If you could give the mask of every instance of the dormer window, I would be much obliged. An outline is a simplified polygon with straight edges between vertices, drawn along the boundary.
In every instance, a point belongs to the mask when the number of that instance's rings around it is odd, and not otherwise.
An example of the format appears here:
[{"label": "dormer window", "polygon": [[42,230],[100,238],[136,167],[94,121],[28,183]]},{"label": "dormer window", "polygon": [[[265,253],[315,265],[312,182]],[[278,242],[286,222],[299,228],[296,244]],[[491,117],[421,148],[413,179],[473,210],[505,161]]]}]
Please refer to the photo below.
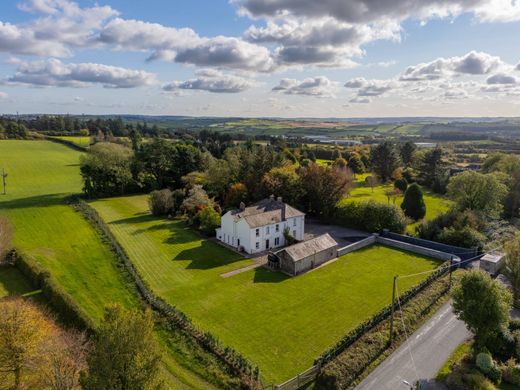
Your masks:
[{"label": "dormer window", "polygon": [[276,232],[279,232],[279,224],[276,224],[275,228]]},{"label": "dormer window", "polygon": [[266,234],[270,234],[270,228],[268,225],[266,228]]},{"label": "dormer window", "polygon": [[259,237],[260,229],[257,228],[255,232],[256,232],[256,237]]}]

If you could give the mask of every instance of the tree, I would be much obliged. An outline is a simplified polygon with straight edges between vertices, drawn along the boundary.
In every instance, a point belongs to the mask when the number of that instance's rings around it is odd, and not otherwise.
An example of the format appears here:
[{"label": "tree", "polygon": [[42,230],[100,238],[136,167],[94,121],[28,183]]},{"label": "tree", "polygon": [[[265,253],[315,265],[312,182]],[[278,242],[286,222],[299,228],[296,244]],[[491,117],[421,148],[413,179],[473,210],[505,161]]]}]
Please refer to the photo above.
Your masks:
[{"label": "tree", "polygon": [[349,159],[348,160],[348,165],[354,174],[360,174],[364,173],[365,169],[365,167],[358,153],[352,153]]},{"label": "tree", "polygon": [[463,275],[460,282],[460,286],[455,289],[453,295],[453,305],[454,311],[458,318],[465,322],[469,330],[473,332],[475,336],[475,341],[478,347],[483,347],[487,346],[489,342],[503,330],[507,328],[509,322],[512,299],[511,293],[506,288],[482,271],[469,271]]},{"label": "tree", "polygon": [[99,143],[92,146],[89,153],[81,156],[80,161],[80,169],[84,184],[83,190],[89,197],[108,196],[119,194],[124,194],[125,190],[133,181],[131,169],[131,161],[134,153],[130,149],[118,144],[108,143]]},{"label": "tree", "polygon": [[461,210],[469,209],[481,213],[486,216],[498,216],[502,210],[502,202],[507,192],[506,186],[502,183],[492,174],[484,174],[470,171],[466,171],[455,176],[451,179],[448,188],[448,196],[456,202],[457,207]]},{"label": "tree", "polygon": [[395,188],[400,190],[403,194],[407,189],[408,187],[408,183],[406,179],[404,178],[399,178],[401,179],[396,179],[394,182],[394,186]]},{"label": "tree", "polygon": [[285,202],[295,205],[300,205],[304,191],[303,187],[294,165],[288,165],[281,167],[277,167],[272,169],[264,175],[261,185],[263,197],[272,195],[281,196]]},{"label": "tree", "polygon": [[141,148],[142,142],[142,136],[141,132],[137,129],[132,129],[129,134],[130,139],[132,144],[132,149],[136,152]]},{"label": "tree", "polygon": [[506,258],[505,265],[505,273],[509,280],[511,284],[512,288],[515,307],[520,307],[520,235],[518,232],[515,239],[507,243],[505,247]]},{"label": "tree", "polygon": [[414,155],[417,149],[417,146],[412,141],[408,141],[400,145],[400,153],[401,159],[403,163],[406,167],[409,167],[413,161]]},{"label": "tree", "polygon": [[206,234],[210,235],[215,234],[215,229],[220,226],[221,222],[221,217],[219,213],[212,207],[208,206],[199,211],[198,217],[200,224],[199,228]]},{"label": "tree", "polygon": [[372,170],[382,182],[387,182],[392,177],[392,173],[398,168],[400,167],[401,161],[399,153],[395,145],[389,141],[385,141],[372,148],[371,153],[371,164]]},{"label": "tree", "polygon": [[152,214],[156,216],[167,215],[173,211],[174,207],[174,201],[171,190],[167,189],[161,190],[155,190],[150,193],[148,201],[150,210]]},{"label": "tree", "polygon": [[348,165],[347,160],[346,161],[343,157],[339,157],[335,159],[332,165],[335,168],[341,169],[345,169],[347,166]]},{"label": "tree", "polygon": [[[419,159],[417,170],[418,172],[418,181],[423,185],[425,185],[435,190],[443,179],[446,172],[446,165],[442,159],[442,149],[437,147],[437,148],[425,152]],[[441,188],[438,188],[440,193]]]},{"label": "tree", "polygon": [[164,387],[158,379],[160,375],[160,358],[153,332],[153,320],[151,311],[147,310],[143,312],[137,310],[125,311],[120,305],[111,305],[106,308],[103,320],[94,338],[95,346],[87,358],[89,369],[88,374],[82,376],[81,383],[84,390],[124,390],[159,389]]},{"label": "tree", "polygon": [[482,166],[482,172],[485,173],[501,172],[507,175],[505,182],[508,188],[508,192],[506,197],[504,200],[504,211],[506,216],[509,217],[517,216],[520,205],[520,157],[515,155],[509,155],[502,153],[495,153],[486,158]]},{"label": "tree", "polygon": [[308,167],[302,168],[300,172],[300,179],[305,193],[304,198],[308,210],[316,214],[331,215],[335,209],[337,204],[345,195],[349,186],[352,181],[346,172],[326,167],[320,166],[312,162]]},{"label": "tree", "polygon": [[206,207],[213,207],[213,201],[209,197],[206,192],[201,185],[196,185],[188,191],[188,196],[184,200],[181,207],[182,210],[188,218],[189,222],[193,222],[199,211]]},{"label": "tree", "polygon": [[414,183],[407,188],[404,197],[401,207],[405,214],[412,219],[417,220],[424,218],[426,211],[426,206],[424,202],[422,189],[418,184]]},{"label": "tree", "polygon": [[37,309],[37,307],[21,299],[10,299],[0,303],[0,378],[5,384],[12,383],[14,389],[20,389],[24,381],[27,374],[37,367],[45,352],[44,345],[47,336],[51,331],[51,325],[45,318],[42,312]]},{"label": "tree", "polygon": [[371,175],[370,175],[365,178],[365,184],[366,184],[371,187],[372,193],[374,192],[374,187],[378,185],[378,181],[376,177]]},{"label": "tree", "polygon": [[225,207],[232,207],[237,208],[241,202],[245,202],[248,197],[248,192],[246,186],[242,183],[234,183],[229,189],[226,196],[225,201]]}]

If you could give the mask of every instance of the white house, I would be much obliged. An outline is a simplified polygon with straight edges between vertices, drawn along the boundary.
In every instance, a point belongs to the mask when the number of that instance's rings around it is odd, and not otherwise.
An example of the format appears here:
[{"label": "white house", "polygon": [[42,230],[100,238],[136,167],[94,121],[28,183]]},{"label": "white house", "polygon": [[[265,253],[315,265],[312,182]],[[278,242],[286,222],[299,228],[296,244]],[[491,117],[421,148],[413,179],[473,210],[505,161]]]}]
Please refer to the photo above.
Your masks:
[{"label": "white house", "polygon": [[241,203],[240,208],[235,210],[229,211],[221,217],[221,227],[216,229],[216,238],[228,245],[251,254],[267,250],[273,248],[285,246],[284,229],[287,228],[291,236],[300,241],[304,239],[305,223],[305,214],[283,202],[280,196],[276,199],[272,196],[248,207]]}]

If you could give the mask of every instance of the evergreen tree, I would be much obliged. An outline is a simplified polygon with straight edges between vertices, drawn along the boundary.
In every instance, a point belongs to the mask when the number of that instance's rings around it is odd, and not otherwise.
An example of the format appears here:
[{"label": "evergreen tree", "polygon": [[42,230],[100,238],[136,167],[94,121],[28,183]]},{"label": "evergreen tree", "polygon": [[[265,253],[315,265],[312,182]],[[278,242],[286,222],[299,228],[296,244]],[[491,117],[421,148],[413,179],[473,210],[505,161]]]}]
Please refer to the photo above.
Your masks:
[{"label": "evergreen tree", "polygon": [[411,165],[417,146],[412,141],[408,141],[400,146],[400,153],[403,164],[407,167]]},{"label": "evergreen tree", "polygon": [[348,165],[354,174],[359,174],[364,173],[365,169],[365,167],[360,157],[357,153],[353,153],[350,157],[348,161]]},{"label": "evergreen tree", "polygon": [[441,180],[444,175],[446,170],[446,166],[442,159],[442,148],[436,148],[431,150],[426,151],[420,160],[417,168],[418,172],[418,179],[421,184],[433,188],[438,180]]},{"label": "evergreen tree", "polygon": [[426,213],[426,208],[423,197],[423,193],[421,188],[418,184],[414,183],[407,188],[404,197],[401,207],[406,215],[407,216],[415,220],[423,219]]},{"label": "evergreen tree", "polygon": [[401,161],[399,153],[395,145],[389,141],[384,141],[384,142],[372,148],[371,153],[371,166],[373,171],[379,178],[383,182],[387,182],[391,178],[394,171],[400,167]]}]

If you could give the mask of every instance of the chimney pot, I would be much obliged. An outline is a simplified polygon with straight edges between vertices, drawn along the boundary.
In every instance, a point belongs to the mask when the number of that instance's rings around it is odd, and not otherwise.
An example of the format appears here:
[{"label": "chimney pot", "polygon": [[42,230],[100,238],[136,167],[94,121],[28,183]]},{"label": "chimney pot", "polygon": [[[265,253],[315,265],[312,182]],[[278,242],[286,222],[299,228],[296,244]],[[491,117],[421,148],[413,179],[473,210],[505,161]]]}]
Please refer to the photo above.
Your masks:
[{"label": "chimney pot", "polygon": [[272,200],[274,200],[275,196],[274,198],[274,194],[271,194],[269,198]]},{"label": "chimney pot", "polygon": [[240,207],[240,211],[244,211],[246,206],[245,207],[245,203],[244,202],[240,202],[239,209]]}]

